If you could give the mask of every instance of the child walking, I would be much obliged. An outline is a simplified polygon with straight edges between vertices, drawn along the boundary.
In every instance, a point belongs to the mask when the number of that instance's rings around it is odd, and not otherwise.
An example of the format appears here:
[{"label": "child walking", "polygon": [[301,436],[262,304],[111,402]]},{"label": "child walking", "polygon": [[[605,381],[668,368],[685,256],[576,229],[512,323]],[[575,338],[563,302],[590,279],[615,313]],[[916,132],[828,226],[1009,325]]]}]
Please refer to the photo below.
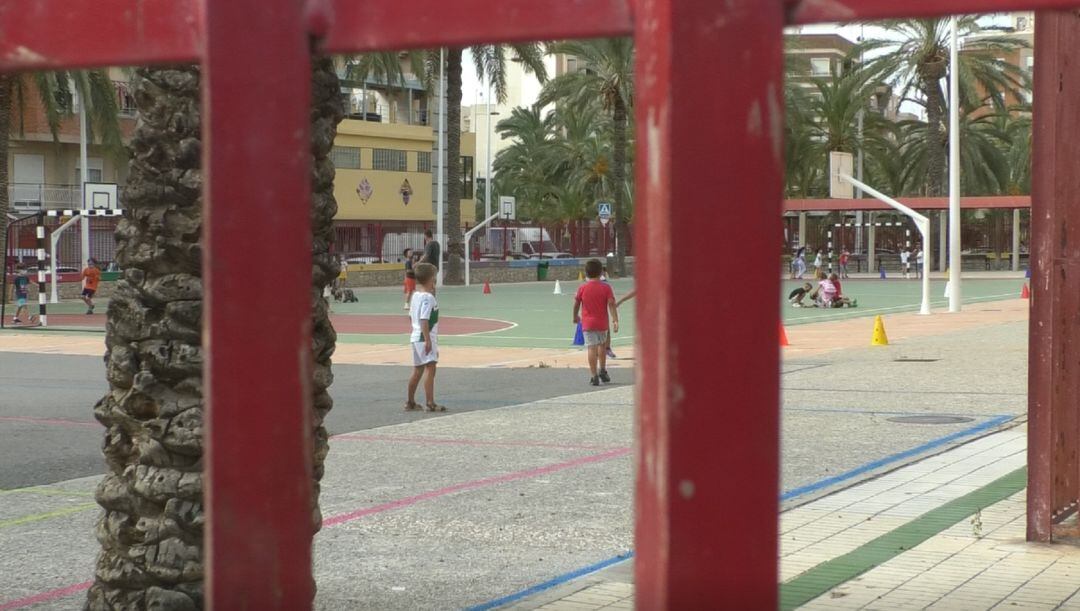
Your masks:
[{"label": "child walking", "polygon": [[13,320],[13,324],[22,324],[24,319],[20,316],[25,316],[27,322],[34,322],[29,315],[27,303],[29,295],[28,289],[30,282],[25,266],[19,264],[17,274],[13,283],[13,291],[17,307]]},{"label": "child walking", "polygon": [[95,304],[94,306],[93,298],[98,288],[101,276],[101,272],[95,259],[91,258],[88,260],[87,267],[82,271],[83,289],[82,294],[82,299],[88,308],[86,314],[90,315],[94,313]]},{"label": "child walking", "polygon": [[437,270],[434,265],[427,263],[417,263],[413,269],[417,286],[410,305],[410,316],[412,324],[412,331],[410,339],[413,354],[414,370],[409,381],[406,411],[414,411],[422,409],[415,401],[416,390],[425,374],[424,389],[427,411],[436,412],[446,411],[446,407],[436,404],[434,396],[434,386],[437,363],[439,358],[437,341],[439,313],[438,305],[435,295],[435,285]]},{"label": "child walking", "polygon": [[601,381],[607,384],[611,380],[606,369],[606,345],[609,335],[609,313],[611,329],[617,333],[619,328],[618,313],[613,292],[610,286],[600,280],[603,269],[601,262],[595,259],[587,262],[585,266],[586,282],[580,286],[575,297],[573,312],[573,323],[582,325],[583,333],[588,352],[588,360],[590,371],[590,385],[599,386]]}]

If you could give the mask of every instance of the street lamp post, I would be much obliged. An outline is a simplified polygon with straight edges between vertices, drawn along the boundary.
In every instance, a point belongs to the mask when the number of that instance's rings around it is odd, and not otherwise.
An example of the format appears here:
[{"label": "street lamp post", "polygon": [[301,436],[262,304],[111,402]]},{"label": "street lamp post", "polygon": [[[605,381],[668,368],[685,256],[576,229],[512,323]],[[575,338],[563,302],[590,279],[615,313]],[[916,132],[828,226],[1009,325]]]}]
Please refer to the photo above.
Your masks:
[{"label": "street lamp post", "polygon": [[492,134],[494,130],[492,123],[492,117],[500,114],[498,111],[492,112],[491,107],[491,87],[490,78],[488,78],[487,96],[486,101],[487,125],[487,135],[485,181],[485,218],[491,217],[492,213],[491,187],[492,181]]}]

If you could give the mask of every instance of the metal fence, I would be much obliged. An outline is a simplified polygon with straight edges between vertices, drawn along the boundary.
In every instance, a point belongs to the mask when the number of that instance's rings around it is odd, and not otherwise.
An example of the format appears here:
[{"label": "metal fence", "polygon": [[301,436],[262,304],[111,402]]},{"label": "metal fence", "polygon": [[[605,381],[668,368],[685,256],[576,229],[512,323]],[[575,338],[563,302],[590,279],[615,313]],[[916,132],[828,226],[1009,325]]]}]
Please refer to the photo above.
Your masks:
[{"label": "metal fence", "polygon": [[[36,267],[36,229],[38,215],[32,214],[10,222],[3,246],[5,267],[10,274],[20,262],[30,267]],[[120,217],[89,217],[90,229],[90,256],[96,260],[103,269],[113,268],[116,253],[115,230]],[[57,253],[47,252],[49,262],[55,255],[58,268],[81,270],[85,265],[81,255],[82,244],[81,237],[81,229],[76,225],[72,225],[62,233],[57,243]],[[71,219],[63,217],[45,217],[44,222],[46,230],[46,245],[51,244],[51,236],[61,225]]]}]

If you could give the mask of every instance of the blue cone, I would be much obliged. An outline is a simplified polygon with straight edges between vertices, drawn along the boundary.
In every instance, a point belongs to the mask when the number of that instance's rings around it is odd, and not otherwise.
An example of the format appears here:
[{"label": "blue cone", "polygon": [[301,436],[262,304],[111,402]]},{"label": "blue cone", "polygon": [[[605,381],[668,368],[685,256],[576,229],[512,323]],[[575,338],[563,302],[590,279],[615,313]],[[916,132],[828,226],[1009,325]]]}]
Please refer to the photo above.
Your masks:
[{"label": "blue cone", "polygon": [[886,279],[886,271],[884,267],[880,267],[880,279]]},{"label": "blue cone", "polygon": [[1025,278],[1031,279],[1031,271],[1030,267],[1025,270]]},{"label": "blue cone", "polygon": [[576,332],[573,341],[573,346],[583,346],[585,345],[582,327],[581,323],[578,323],[576,327]]}]

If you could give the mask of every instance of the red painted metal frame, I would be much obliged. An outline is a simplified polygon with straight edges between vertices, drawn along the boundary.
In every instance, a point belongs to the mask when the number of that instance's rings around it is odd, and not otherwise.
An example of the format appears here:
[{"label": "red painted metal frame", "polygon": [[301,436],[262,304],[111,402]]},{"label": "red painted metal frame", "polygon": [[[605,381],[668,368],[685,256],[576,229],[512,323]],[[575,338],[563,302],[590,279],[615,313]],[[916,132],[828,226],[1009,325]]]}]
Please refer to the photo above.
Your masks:
[{"label": "red painted metal frame", "polygon": [[[781,233],[783,72],[781,6],[753,0],[714,2],[643,0],[637,6],[636,130],[644,149],[637,158],[638,328],[638,473],[636,501],[636,606],[642,609],[775,609],[777,605],[777,516],[779,493],[779,303],[772,299],[749,309],[737,300],[701,297],[711,290],[699,266],[686,264],[699,256],[699,245],[684,236],[702,234],[702,227],[733,227],[740,239],[711,243],[717,261],[739,261],[747,292],[769,295],[777,293],[775,266],[767,258],[745,257],[745,244],[772,244]],[[731,77],[702,80],[697,57],[724,58]]]},{"label": "red painted metal frame", "polygon": [[[310,401],[311,360],[310,103],[311,72],[308,34],[303,25],[301,0],[226,0],[207,3],[206,55],[203,61],[203,114],[205,190],[204,219],[206,456],[206,525],[207,595],[211,609],[309,609],[315,592],[311,570],[312,490]],[[263,273],[252,273],[250,261],[259,260]]]},{"label": "red painted metal frame", "polygon": [[1036,43],[1033,150],[1032,283],[1029,353],[1029,382],[1027,535],[1029,540],[1048,541],[1052,538],[1054,518],[1074,508],[1080,495],[1080,343],[1076,342],[1080,308],[1080,208],[1076,204],[1080,188],[1080,173],[1071,170],[1080,164],[1080,118],[1075,107],[1080,95],[1080,67],[1074,62],[1080,45],[1080,17],[1075,12],[1041,13],[1037,16]]},{"label": "red painted metal frame", "polygon": [[[1075,6],[1080,0],[807,0],[801,2],[657,0],[421,0],[410,3],[369,0],[209,0],[204,28],[199,0],[9,0],[0,4],[0,71],[204,60],[206,71],[206,312],[209,595],[211,608],[304,609],[311,605],[308,423],[310,249],[308,244],[307,33],[325,37],[325,48],[336,52],[636,33],[638,44],[639,215],[640,349],[640,425],[637,542],[637,597],[641,608],[774,608],[776,604],[776,539],[779,361],[775,306],[745,308],[693,298],[686,290],[700,281],[684,239],[709,222],[722,223],[750,242],[772,243],[781,230],[781,24],[802,23],[963,12]],[[736,244],[718,244],[718,259],[745,261],[751,290],[767,294],[775,290],[773,266],[747,259]],[[1046,125],[1035,111],[1044,193],[1050,180],[1064,133]],[[1037,264],[1035,308],[1040,321],[1065,309],[1038,310],[1051,295],[1050,266],[1075,274],[1074,261]],[[695,57],[723,57],[736,68],[732,79],[700,79]],[[1043,257],[1052,257],[1050,225],[1037,220]],[[1047,363],[1032,361],[1040,392],[1048,392]],[[723,385],[740,390],[737,402],[718,403]],[[1042,77],[1035,104],[1044,108],[1051,83]],[[266,274],[251,274],[246,261],[265,261]],[[732,204],[715,206],[715,193],[729,193]],[[1045,438],[1047,422],[1035,419],[1032,427]],[[697,153],[716,150],[719,162]]]},{"label": "red painted metal frame", "polygon": [[[782,206],[785,212],[814,211],[894,210],[876,199],[785,199]],[[1031,196],[989,196],[987,197],[961,197],[961,209],[1026,209],[1031,207]],[[916,210],[943,210],[948,208],[948,197],[899,197],[899,201]]]}]

